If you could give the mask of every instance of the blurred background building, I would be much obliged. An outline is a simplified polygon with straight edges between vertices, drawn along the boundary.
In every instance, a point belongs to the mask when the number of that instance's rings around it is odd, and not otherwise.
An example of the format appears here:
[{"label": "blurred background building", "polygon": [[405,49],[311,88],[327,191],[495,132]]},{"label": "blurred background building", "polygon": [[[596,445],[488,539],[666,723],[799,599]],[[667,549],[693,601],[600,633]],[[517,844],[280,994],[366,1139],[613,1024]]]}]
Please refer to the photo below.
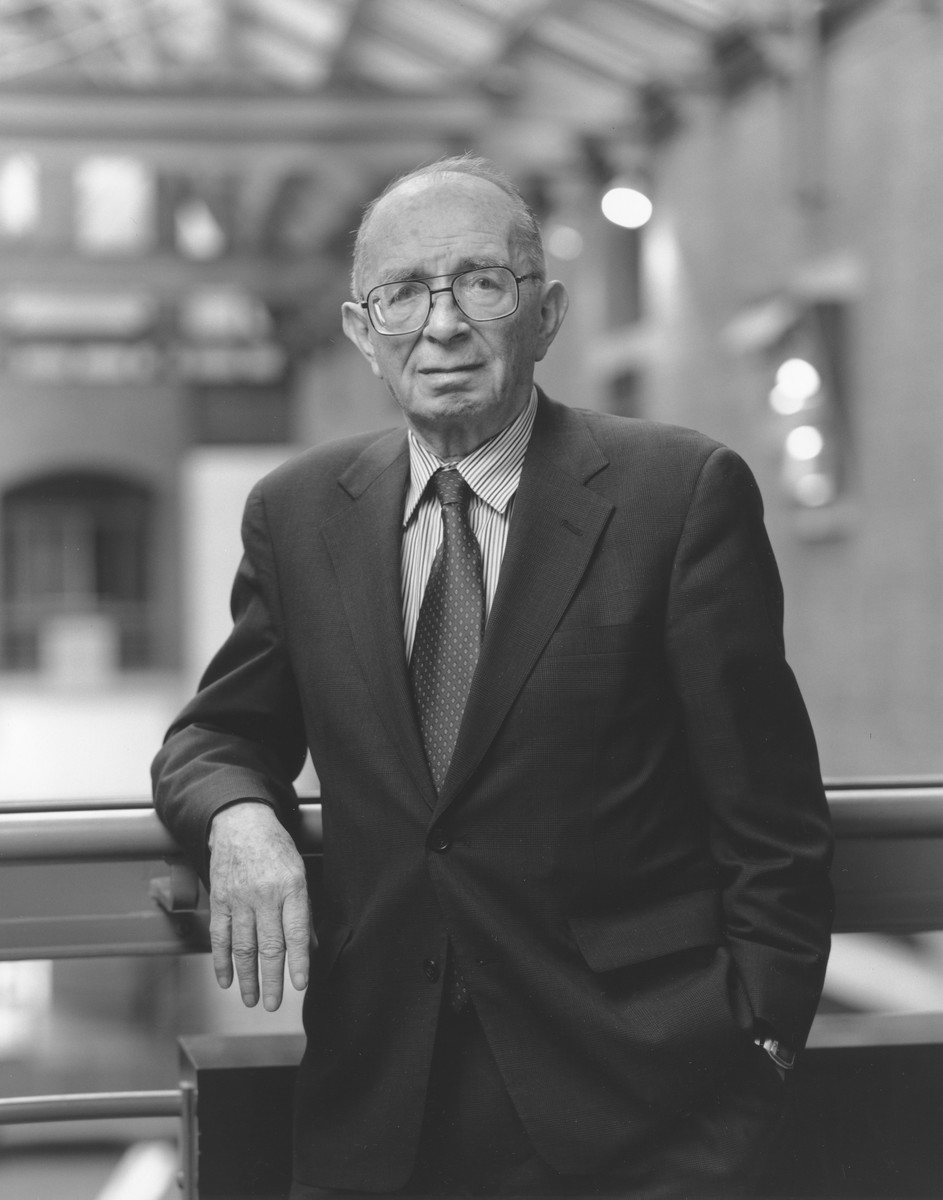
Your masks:
[{"label": "blurred background building", "polygon": [[[362,206],[395,174],[443,154],[471,150],[493,157],[516,179],[542,218],[551,272],[571,290],[571,314],[537,378],[551,395],[577,405],[692,425],[739,449],[758,475],[787,596],[787,648],[812,713],[827,777],[940,777],[943,716],[943,237],[943,4],[938,0],[0,0],[0,802],[142,795],[161,734],[225,631],[242,502],[251,483],[270,466],[308,444],[397,421],[395,408],[339,331],[353,234]],[[242,1028],[242,1016],[206,989],[207,962],[0,966],[0,1093],[174,1073],[172,1038],[184,1027]],[[906,956],[898,945],[837,953],[831,993],[847,1002],[943,1008],[935,941]],[[50,1044],[71,1046],[64,1057],[36,1049],[37,1020]]]}]

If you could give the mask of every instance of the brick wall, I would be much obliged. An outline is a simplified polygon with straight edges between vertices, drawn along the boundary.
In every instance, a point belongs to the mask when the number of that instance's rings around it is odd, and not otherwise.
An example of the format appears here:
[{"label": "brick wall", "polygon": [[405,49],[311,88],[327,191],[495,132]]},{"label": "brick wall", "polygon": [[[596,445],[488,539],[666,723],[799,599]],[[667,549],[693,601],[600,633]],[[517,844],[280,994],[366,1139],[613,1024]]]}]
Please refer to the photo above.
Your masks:
[{"label": "brick wall", "polygon": [[[656,218],[648,232],[648,289],[657,336],[646,392],[650,415],[699,427],[736,446],[754,467],[767,501],[768,521],[786,586],[788,650],[813,714],[826,774],[934,773],[943,769],[943,140],[943,16],[939,7],[912,0],[885,0],[845,27],[825,48],[823,94],[810,126],[799,124],[796,92],[786,83],[762,85],[728,105],[706,97],[689,105],[687,129],[659,155]],[[781,494],[778,461],[783,431],[766,406],[773,356],[731,348],[729,332],[739,315],[777,295],[799,296],[810,287],[838,293],[848,307],[851,477],[848,495],[823,537],[810,537]],[[819,144],[822,155],[804,161],[821,175],[824,204],[804,205],[797,193],[803,148]]]}]

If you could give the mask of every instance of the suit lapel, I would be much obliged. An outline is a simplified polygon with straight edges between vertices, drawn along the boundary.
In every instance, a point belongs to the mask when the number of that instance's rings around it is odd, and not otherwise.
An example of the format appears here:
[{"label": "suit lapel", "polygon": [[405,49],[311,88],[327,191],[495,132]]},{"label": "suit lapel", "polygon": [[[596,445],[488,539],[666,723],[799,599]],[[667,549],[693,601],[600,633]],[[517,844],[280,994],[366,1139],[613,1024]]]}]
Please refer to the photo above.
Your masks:
[{"label": "suit lapel", "polygon": [[337,575],[354,645],[381,719],[430,810],[446,808],[484,756],[519,691],[579,585],[613,508],[609,501],[584,485],[608,463],[577,413],[542,398],[516,498],[500,579],[449,774],[438,797],[431,779],[414,710],[403,643],[400,560],[402,509],[410,462],[404,431],[388,434],[369,446],[338,481],[354,501],[321,528]]},{"label": "suit lapel", "polygon": [[339,581],[343,604],[361,666],[369,685],[380,717],[426,803],[433,809],[436,798],[414,712],[403,641],[400,555],[403,503],[409,468],[409,459],[405,433],[400,430],[373,443],[338,480],[354,501],[321,528]]},{"label": "suit lapel", "polygon": [[447,805],[475,769],[491,743],[514,700],[579,585],[614,506],[584,484],[608,463],[577,413],[549,402],[542,396],[516,499],[499,583],[453,759],[440,796],[439,809]]}]

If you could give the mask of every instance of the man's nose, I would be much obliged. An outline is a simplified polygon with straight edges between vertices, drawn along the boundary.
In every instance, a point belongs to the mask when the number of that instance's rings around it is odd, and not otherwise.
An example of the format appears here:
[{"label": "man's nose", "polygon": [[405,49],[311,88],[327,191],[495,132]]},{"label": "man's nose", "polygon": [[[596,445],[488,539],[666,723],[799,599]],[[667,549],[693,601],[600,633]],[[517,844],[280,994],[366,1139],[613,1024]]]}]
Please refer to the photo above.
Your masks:
[{"label": "man's nose", "polygon": [[423,330],[424,334],[436,340],[449,340],[466,329],[467,319],[457,304],[450,288],[434,290],[430,297],[430,312]]}]

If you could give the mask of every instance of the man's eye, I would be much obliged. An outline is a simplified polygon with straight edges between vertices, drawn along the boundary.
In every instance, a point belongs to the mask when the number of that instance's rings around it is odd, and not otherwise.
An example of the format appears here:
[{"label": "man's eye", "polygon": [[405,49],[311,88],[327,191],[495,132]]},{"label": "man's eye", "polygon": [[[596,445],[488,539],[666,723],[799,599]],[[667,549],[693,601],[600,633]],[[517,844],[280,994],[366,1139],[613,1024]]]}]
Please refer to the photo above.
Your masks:
[{"label": "man's eye", "polygon": [[466,279],[465,283],[468,290],[479,292],[488,292],[496,290],[500,290],[500,282],[491,274],[484,273],[482,274],[477,274]]},{"label": "man's eye", "polygon": [[390,289],[385,293],[384,300],[389,305],[405,304],[415,301],[422,293],[423,285],[412,282],[406,282]]}]

